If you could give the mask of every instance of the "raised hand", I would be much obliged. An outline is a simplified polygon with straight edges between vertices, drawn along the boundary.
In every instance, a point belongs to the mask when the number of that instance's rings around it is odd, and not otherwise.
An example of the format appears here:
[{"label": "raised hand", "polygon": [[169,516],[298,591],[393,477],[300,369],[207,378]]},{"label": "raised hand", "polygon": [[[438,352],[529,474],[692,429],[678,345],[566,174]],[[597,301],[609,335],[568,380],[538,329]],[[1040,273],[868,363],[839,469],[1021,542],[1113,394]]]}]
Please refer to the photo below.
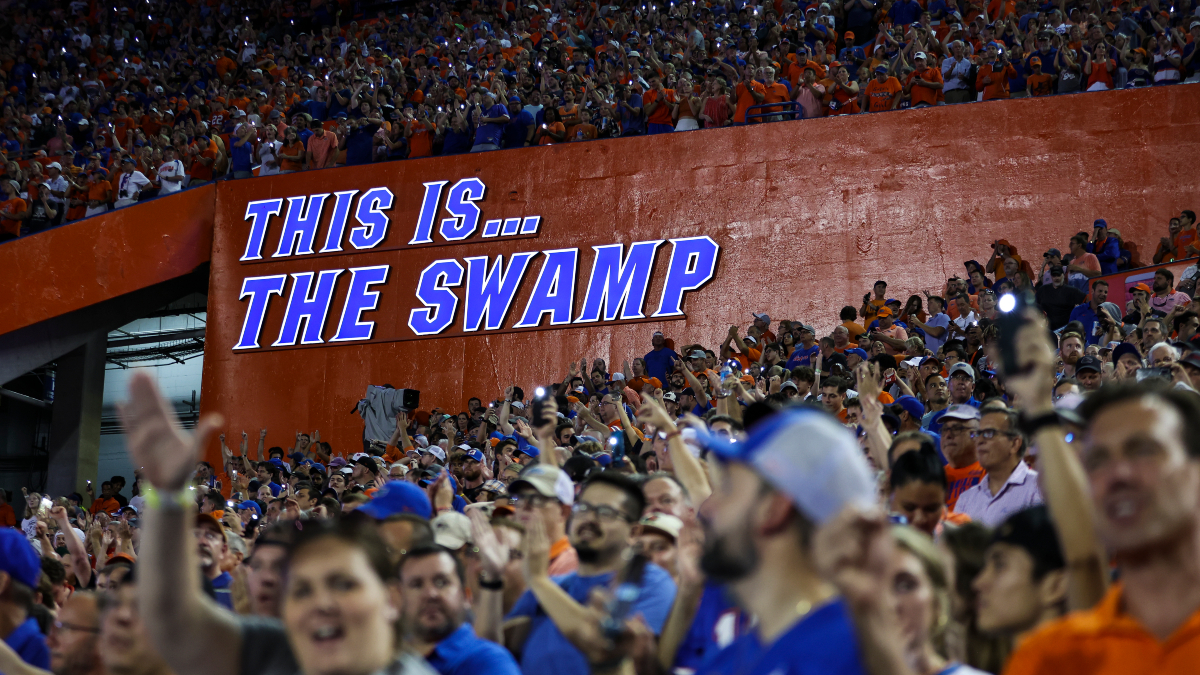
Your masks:
[{"label": "raised hand", "polygon": [[189,434],[182,429],[171,406],[160,394],[154,381],[146,373],[137,373],[130,380],[128,401],[118,409],[127,433],[127,446],[131,455],[151,485],[157,489],[175,491],[182,490],[193,471],[207,439],[221,422],[220,415],[207,415],[199,420],[195,433]]},{"label": "raised hand", "polygon": [[468,514],[471,524],[472,539],[479,551],[481,566],[485,574],[494,580],[501,577],[509,561],[510,551],[508,545],[502,542],[496,535],[487,518],[480,509],[471,509]]}]

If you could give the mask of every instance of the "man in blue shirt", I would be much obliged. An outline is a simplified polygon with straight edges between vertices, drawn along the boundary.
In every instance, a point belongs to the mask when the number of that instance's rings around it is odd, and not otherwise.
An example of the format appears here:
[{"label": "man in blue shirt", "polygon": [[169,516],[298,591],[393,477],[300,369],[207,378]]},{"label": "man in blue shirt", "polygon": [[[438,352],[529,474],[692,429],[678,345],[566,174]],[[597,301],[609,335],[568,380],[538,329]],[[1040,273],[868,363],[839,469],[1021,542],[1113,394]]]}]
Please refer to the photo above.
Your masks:
[{"label": "man in blue shirt", "polygon": [[366,164],[371,162],[371,155],[373,147],[373,136],[382,124],[382,119],[364,118],[352,119],[350,130],[346,140],[346,165],[353,165]]},{"label": "man in blue shirt", "polygon": [[810,325],[802,324],[799,331],[801,344],[796,346],[789,358],[785,366],[789,370],[802,366],[813,367],[813,360],[820,351],[820,347],[815,343],[815,329]]},{"label": "man in blue shirt", "polygon": [[26,663],[44,670],[50,669],[50,655],[45,638],[38,626],[36,619],[28,613],[41,573],[41,562],[38,555],[20,530],[0,526],[0,637]]},{"label": "man in blue shirt", "polygon": [[852,434],[831,415],[814,408],[787,409],[758,422],[745,442],[731,443],[714,438],[706,440],[710,451],[725,464],[722,477],[700,509],[699,518],[705,531],[701,566],[711,580],[724,581],[742,608],[759,619],[757,628],[714,655],[696,671],[697,675],[761,675],[798,672],[856,675],[865,672],[849,608],[818,572],[812,542],[817,529],[848,507],[870,508],[876,502],[873,476]]},{"label": "man in blue shirt", "polygon": [[1101,305],[1106,302],[1109,289],[1109,285],[1105,280],[1093,282],[1090,301],[1078,305],[1070,312],[1069,321],[1078,321],[1082,323],[1087,345],[1097,344],[1101,336],[1095,329],[1099,319],[1099,314],[1102,310]]},{"label": "man in blue shirt", "polygon": [[483,101],[477,101],[472,112],[474,123],[476,128],[474,144],[470,152],[481,152],[499,149],[505,125],[509,123],[511,119],[509,111],[504,105],[497,103],[494,95],[490,93],[483,96]]},{"label": "man in blue shirt", "polygon": [[519,148],[525,146],[531,135],[531,130],[535,123],[533,114],[522,107],[520,97],[514,96],[509,99],[509,108],[510,121],[504,126],[502,148]]},{"label": "man in blue shirt", "polygon": [[1094,224],[1094,233],[1092,242],[1087,245],[1087,251],[1095,254],[1100,263],[1102,273],[1106,275],[1116,273],[1118,269],[1118,262],[1121,256],[1120,244],[1116,237],[1109,237],[1106,219],[1095,219]]},{"label": "man in blue shirt", "polygon": [[[429,664],[441,675],[519,675],[520,670],[510,653],[499,644],[478,637],[467,619],[470,606],[465,594],[465,567],[447,548],[435,545],[417,546],[401,559],[399,571],[404,622],[412,637],[414,650],[425,657]],[[503,582],[498,578],[484,582],[491,584]]]},{"label": "man in blue shirt", "polygon": [[[633,530],[645,507],[645,498],[637,484],[621,473],[605,471],[590,478],[582,488],[572,508],[569,540],[579,556],[579,571],[552,579],[548,573],[550,544],[540,517],[528,522],[525,539],[526,590],[504,621],[503,632],[509,648],[520,654],[522,672],[526,675],[583,675],[591,671],[591,665],[623,661],[631,641],[619,640],[616,647],[606,636],[594,614],[586,609],[593,590],[610,588],[618,570],[624,566]],[[673,603],[677,587],[668,573],[661,568],[647,562],[638,588],[639,593],[628,618],[638,616],[653,633],[659,634]],[[483,599],[478,622],[484,635],[498,634],[495,624],[500,593],[493,592]]]},{"label": "man in blue shirt", "polygon": [[217,603],[231,611],[233,607],[231,590],[232,578],[228,572],[221,571],[221,563],[229,550],[223,526],[212,514],[198,513],[195,522],[194,535],[196,539],[202,575],[210,581],[215,593]]},{"label": "man in blue shirt", "polygon": [[680,358],[674,350],[667,347],[664,335],[659,331],[655,331],[652,337],[652,351],[646,354],[644,358],[647,375],[656,378],[661,382],[666,383],[668,379],[667,374],[674,371],[674,362]]}]

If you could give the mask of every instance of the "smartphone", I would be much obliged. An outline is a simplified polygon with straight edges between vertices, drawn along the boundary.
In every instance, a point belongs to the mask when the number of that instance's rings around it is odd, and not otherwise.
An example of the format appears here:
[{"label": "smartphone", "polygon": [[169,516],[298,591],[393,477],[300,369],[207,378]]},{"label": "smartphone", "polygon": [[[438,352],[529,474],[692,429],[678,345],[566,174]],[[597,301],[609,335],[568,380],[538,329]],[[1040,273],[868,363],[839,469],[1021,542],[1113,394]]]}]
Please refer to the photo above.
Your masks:
[{"label": "smartphone", "polygon": [[1170,381],[1173,377],[1170,367],[1150,367],[1148,368],[1138,368],[1135,372],[1136,381],[1140,382],[1146,379],[1158,378]]},{"label": "smartphone", "polygon": [[1018,374],[1019,370],[1015,345],[1015,339],[1017,332],[1030,321],[1025,313],[1027,307],[1036,306],[1036,300],[1031,292],[1025,291],[1005,295],[1000,298],[999,303],[1000,312],[997,318],[996,323],[999,329],[999,344],[1001,355],[1001,363],[1004,375],[1009,376]]},{"label": "smartphone", "polygon": [[641,594],[641,585],[646,565],[649,561],[648,557],[640,551],[634,551],[618,574],[612,598],[608,604],[607,614],[601,626],[605,636],[614,641],[620,637],[625,620],[629,618],[635,610]]},{"label": "smartphone", "polygon": [[532,410],[530,421],[530,425],[535,428],[544,426],[550,421],[545,414],[545,404],[547,399],[546,392],[543,388],[539,387],[535,390],[535,396],[531,404]]}]

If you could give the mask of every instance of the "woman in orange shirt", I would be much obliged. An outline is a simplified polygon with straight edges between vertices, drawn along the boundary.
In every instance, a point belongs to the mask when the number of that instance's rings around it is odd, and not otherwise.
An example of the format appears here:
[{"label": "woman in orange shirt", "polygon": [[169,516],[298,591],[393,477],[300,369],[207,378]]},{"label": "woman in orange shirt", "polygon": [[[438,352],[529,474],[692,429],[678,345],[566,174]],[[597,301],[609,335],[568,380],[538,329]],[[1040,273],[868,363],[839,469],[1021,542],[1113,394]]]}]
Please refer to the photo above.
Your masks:
[{"label": "woman in orange shirt", "polygon": [[859,83],[850,80],[849,72],[846,66],[840,66],[836,73],[832,89],[832,97],[829,103],[829,115],[855,114],[861,111],[858,102],[860,90]]},{"label": "woman in orange shirt", "polygon": [[305,154],[305,148],[303,144],[298,138],[297,133],[294,127],[290,127],[286,130],[284,146],[280,149],[278,157],[280,161],[280,173],[285,174],[299,171],[303,169],[303,162]]},{"label": "woman in orange shirt", "polygon": [[676,93],[678,102],[677,113],[676,131],[696,130],[700,128],[697,117],[702,112],[702,101],[694,92],[693,84],[688,76],[684,74],[676,84]]},{"label": "woman in orange shirt", "polygon": [[534,139],[536,144],[541,145],[549,145],[562,142],[566,139],[567,133],[564,124],[560,121],[560,117],[557,110],[548,108],[545,112],[545,118],[546,122],[536,131]]}]

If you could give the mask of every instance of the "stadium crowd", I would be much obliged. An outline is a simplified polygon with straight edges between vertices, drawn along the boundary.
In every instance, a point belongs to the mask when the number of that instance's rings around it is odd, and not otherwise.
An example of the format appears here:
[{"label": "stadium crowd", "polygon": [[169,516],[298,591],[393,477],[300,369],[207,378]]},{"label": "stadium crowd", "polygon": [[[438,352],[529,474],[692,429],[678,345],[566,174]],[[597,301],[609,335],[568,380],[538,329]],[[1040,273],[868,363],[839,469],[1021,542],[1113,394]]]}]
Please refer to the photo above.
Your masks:
[{"label": "stadium crowd", "polygon": [[[277,432],[225,433],[219,416],[201,417],[193,434],[183,430],[147,375],[134,376],[122,414],[135,477],[116,476],[85,495],[0,494],[0,672],[5,674],[358,675],[437,672],[441,675],[603,673],[746,675],[805,672],[888,675],[1191,673],[1200,653],[1200,299],[1194,300],[1194,267],[1178,282],[1165,266],[1121,308],[1096,276],[1119,260],[1121,247],[1102,219],[1091,233],[1073,237],[1070,255],[1051,248],[1037,271],[1002,239],[985,265],[969,260],[940,293],[892,300],[882,279],[823,336],[809,323],[757,314],[708,345],[652,332],[648,353],[572,362],[559,380],[472,397],[463,411],[407,409],[384,387],[361,403],[364,437],[342,448],[304,431],[279,444]],[[1155,253],[1155,262],[1191,257],[1196,245],[1195,214],[1185,210]],[[215,434],[222,462],[197,461]]]},{"label": "stadium crowd", "polygon": [[0,241],[208,182],[390,160],[986,100],[1197,81],[1198,3],[1118,3],[936,0],[836,0],[806,4],[710,1],[584,3],[550,2],[396,3],[387,8],[357,3],[216,2],[47,0],[39,3],[7,3],[0,50],[0,86],[5,92],[0,122]]}]

